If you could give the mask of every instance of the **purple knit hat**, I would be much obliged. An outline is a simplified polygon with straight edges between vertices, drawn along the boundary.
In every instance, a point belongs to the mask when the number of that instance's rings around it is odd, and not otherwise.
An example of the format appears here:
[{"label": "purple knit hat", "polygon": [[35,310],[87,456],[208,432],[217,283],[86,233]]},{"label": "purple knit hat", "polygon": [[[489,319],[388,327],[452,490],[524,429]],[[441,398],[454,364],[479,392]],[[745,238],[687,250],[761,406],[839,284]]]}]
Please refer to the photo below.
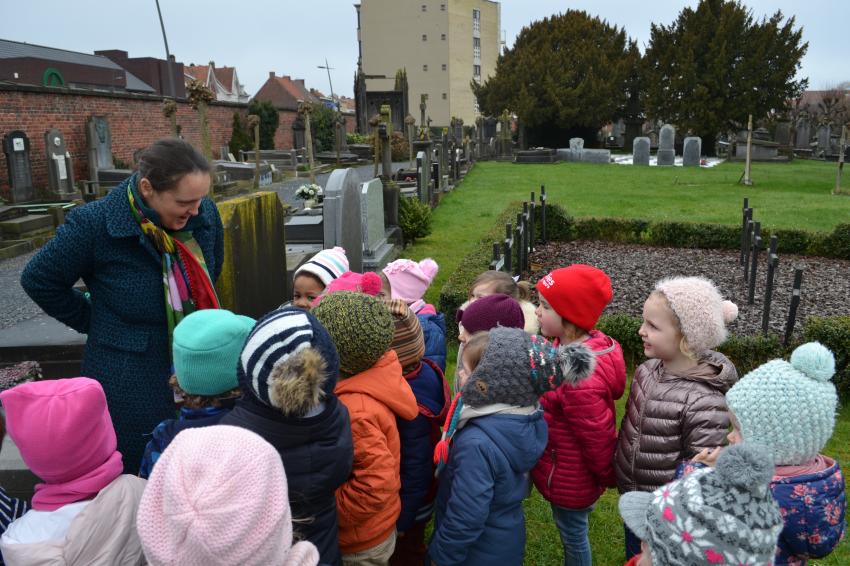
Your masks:
[{"label": "purple knit hat", "polygon": [[477,332],[490,330],[499,326],[511,328],[524,328],[525,320],[521,305],[513,298],[504,294],[493,294],[478,299],[473,302],[462,311],[460,311],[458,322],[462,324],[467,333],[471,335]]}]

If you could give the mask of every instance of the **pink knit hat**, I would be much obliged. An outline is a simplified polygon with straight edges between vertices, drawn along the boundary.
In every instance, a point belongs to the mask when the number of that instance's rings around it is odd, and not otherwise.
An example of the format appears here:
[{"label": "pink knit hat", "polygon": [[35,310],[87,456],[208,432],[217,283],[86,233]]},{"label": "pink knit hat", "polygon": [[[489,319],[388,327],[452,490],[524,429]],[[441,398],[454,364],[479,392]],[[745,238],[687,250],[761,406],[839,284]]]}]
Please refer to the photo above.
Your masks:
[{"label": "pink knit hat", "polygon": [[703,277],[674,277],[661,280],[656,285],[655,290],[661,292],[666,298],[671,308],[678,318],[681,331],[693,353],[698,355],[723,343],[727,336],[726,325],[734,321],[738,313],[738,308],[733,302],[723,299],[713,282]]},{"label": "pink knit hat", "polygon": [[279,454],[274,448],[255,433],[239,427],[216,425],[185,430],[176,436],[157,461],[140,502],[137,518],[137,527],[146,558],[153,565],[257,565],[315,566],[320,554],[311,542],[292,543],[292,525],[286,478]]},{"label": "pink knit hat", "polygon": [[36,485],[32,501],[34,509],[51,511],[70,503],[92,498],[122,473],[123,469],[121,453],[117,451],[117,440],[102,387],[97,381],[84,377],[37,381],[25,383],[0,393],[0,401],[5,409],[7,432],[18,448],[27,467],[45,483]]},{"label": "pink knit hat", "polygon": [[437,274],[439,268],[437,263],[432,258],[427,258],[417,263],[408,259],[399,259],[388,264],[383,270],[391,286],[391,298],[401,300],[409,304],[421,300]]},{"label": "pink knit hat", "polygon": [[376,296],[380,293],[382,285],[381,277],[373,272],[366,272],[362,274],[354,272],[347,271],[338,278],[330,282],[326,289],[326,295],[338,291],[348,291],[361,292],[369,295]]}]

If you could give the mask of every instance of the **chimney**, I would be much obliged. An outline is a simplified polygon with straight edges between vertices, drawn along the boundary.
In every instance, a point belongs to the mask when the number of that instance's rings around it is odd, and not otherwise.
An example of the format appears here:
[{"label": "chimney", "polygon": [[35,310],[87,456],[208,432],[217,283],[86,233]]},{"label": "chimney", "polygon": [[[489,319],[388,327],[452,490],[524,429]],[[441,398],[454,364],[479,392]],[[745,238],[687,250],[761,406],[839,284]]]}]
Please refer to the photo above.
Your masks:
[{"label": "chimney", "polygon": [[275,74],[274,71],[270,71],[269,74],[269,78],[275,78]]},{"label": "chimney", "polygon": [[303,88],[305,87],[305,80],[303,79],[296,79],[294,82],[299,85]]},{"label": "chimney", "polygon": [[209,63],[209,67],[214,69],[215,65],[214,61],[210,61]]}]

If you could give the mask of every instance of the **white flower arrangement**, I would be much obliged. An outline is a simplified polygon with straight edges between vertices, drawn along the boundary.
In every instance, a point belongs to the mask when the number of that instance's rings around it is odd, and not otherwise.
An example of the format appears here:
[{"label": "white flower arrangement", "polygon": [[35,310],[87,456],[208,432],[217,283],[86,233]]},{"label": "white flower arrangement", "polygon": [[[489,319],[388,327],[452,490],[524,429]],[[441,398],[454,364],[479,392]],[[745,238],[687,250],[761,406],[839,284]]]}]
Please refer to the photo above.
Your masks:
[{"label": "white flower arrangement", "polygon": [[303,200],[307,200],[314,199],[323,193],[322,187],[316,184],[312,183],[300,186],[295,192],[295,196]]}]

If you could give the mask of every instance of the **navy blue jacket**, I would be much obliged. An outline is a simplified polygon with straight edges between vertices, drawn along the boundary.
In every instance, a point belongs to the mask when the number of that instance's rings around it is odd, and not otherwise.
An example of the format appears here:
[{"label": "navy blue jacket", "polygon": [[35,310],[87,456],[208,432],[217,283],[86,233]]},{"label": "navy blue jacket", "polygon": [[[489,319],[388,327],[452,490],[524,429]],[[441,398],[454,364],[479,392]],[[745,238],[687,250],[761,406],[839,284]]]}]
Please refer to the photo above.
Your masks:
[{"label": "navy blue jacket", "polygon": [[440,566],[465,565],[471,566],[496,564],[510,566],[523,564],[525,541],[525,528],[522,501],[530,493],[529,473],[545,450],[548,431],[541,409],[530,415],[495,414],[471,419],[455,436],[449,452],[449,460],[440,478],[434,534],[429,547],[429,555],[432,561]]},{"label": "navy blue jacket", "polygon": [[434,449],[441,436],[440,428],[443,422],[450,403],[449,389],[443,373],[435,363],[424,357],[417,369],[404,376],[411,388],[419,406],[419,415],[412,421],[397,418],[401,449],[400,475],[401,479],[400,499],[402,508],[397,523],[397,532],[406,532],[414,523],[427,522],[432,514],[437,482],[434,475],[435,467],[433,461]]},{"label": "navy blue jacket", "polygon": [[423,330],[425,345],[425,353],[424,357],[434,361],[440,368],[443,373],[445,373],[447,349],[446,348],[446,334],[445,319],[442,313],[435,314],[419,314],[417,315]]},{"label": "navy blue jacket", "polygon": [[192,428],[198,428],[216,425],[232,409],[235,399],[225,407],[208,407],[200,409],[181,408],[179,419],[167,419],[157,425],[151,434],[151,439],[147,443],[139,469],[139,477],[148,479],[156,462],[163,452],[180,431]]},{"label": "navy blue jacket", "polygon": [[353,444],[348,411],[335,395],[326,396],[324,411],[314,417],[290,418],[259,401],[248,392],[236,404],[235,408],[221,420],[219,424],[238,426],[255,432],[276,448],[281,457],[285,470],[293,519],[293,531],[296,538],[312,542],[318,549],[321,563],[332,565],[342,564],[338,543],[338,526],[335,491],[350,477],[353,461]]},{"label": "navy blue jacket", "polygon": [[[172,389],[168,386],[171,358],[165,313],[161,256],[144,235],[132,214],[126,192],[128,179],[104,198],[73,210],[56,232],[56,236],[33,257],[22,274],[21,283],[28,295],[49,315],[88,337],[81,374],[95,379],[103,385],[127,473],[136,473],[146,444],[145,436],[160,422],[175,415]],[[223,228],[217,208],[210,199],[203,199],[199,216],[191,221],[196,226],[192,233],[203,253],[209,273],[215,282],[221,272],[223,259]],[[91,298],[72,288],[81,277],[88,289]]]}]

